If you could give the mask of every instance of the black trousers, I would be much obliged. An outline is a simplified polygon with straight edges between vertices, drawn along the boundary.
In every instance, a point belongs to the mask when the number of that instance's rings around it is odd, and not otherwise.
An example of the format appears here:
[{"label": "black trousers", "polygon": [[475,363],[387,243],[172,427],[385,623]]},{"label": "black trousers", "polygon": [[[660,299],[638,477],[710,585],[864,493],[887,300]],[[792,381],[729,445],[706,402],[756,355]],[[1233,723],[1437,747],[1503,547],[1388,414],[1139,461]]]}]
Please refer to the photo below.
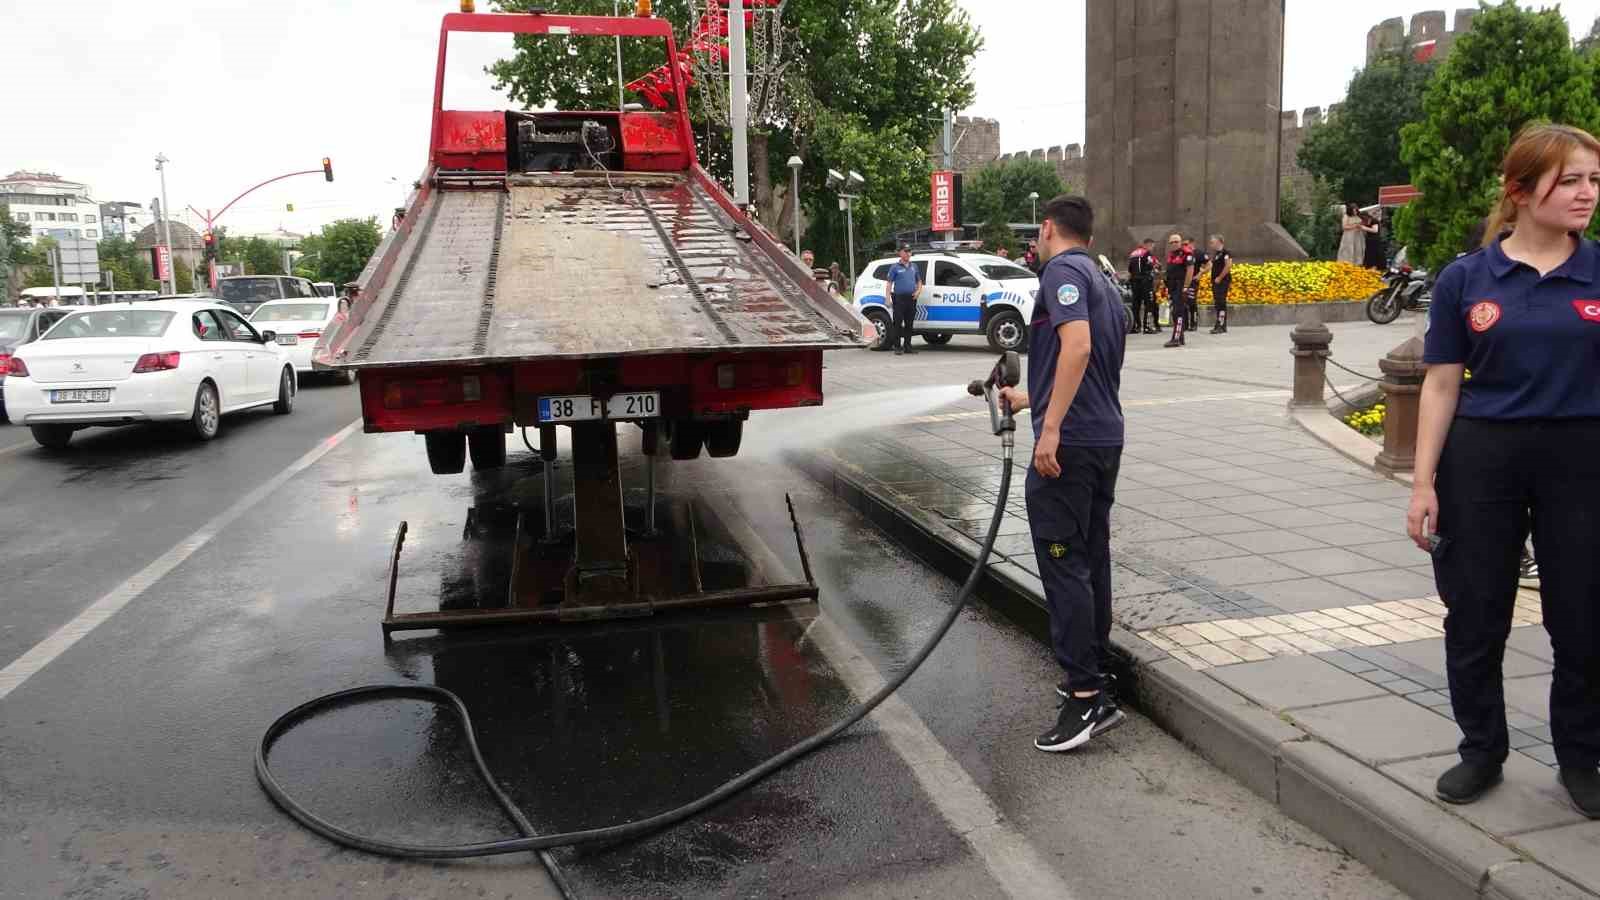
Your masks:
[{"label": "black trousers", "polygon": [[1213,284],[1213,307],[1217,317],[1217,328],[1226,329],[1227,299],[1231,283],[1231,279]]},{"label": "black trousers", "polygon": [[1030,467],[1025,481],[1026,503],[1038,567],[1047,602],[1053,650],[1072,691],[1098,691],[1104,684],[1104,662],[1109,659],[1112,606],[1109,523],[1122,447],[1062,447],[1056,453],[1062,472],[1057,479],[1046,479]]},{"label": "black trousers", "polygon": [[1140,331],[1149,326],[1159,327],[1159,313],[1154,298],[1154,288],[1153,284],[1135,279],[1131,283],[1133,299],[1134,331]]},{"label": "black trousers", "polygon": [[1459,748],[1463,760],[1491,763],[1503,762],[1509,751],[1501,664],[1513,614],[1521,551],[1530,529],[1540,568],[1543,620],[1554,650],[1554,670],[1550,701],[1552,741],[1560,766],[1595,768],[1600,762],[1600,545],[1600,470],[1593,451],[1600,446],[1600,420],[1506,422],[1457,418],[1450,428],[1435,481],[1440,505],[1438,528],[1447,541],[1434,556],[1437,585],[1449,612],[1445,620],[1446,659],[1453,711],[1464,735]]},{"label": "black trousers", "polygon": [[894,293],[892,299],[893,322],[894,328],[890,342],[891,346],[898,345],[910,350],[913,325],[915,318],[917,294],[911,293]]}]

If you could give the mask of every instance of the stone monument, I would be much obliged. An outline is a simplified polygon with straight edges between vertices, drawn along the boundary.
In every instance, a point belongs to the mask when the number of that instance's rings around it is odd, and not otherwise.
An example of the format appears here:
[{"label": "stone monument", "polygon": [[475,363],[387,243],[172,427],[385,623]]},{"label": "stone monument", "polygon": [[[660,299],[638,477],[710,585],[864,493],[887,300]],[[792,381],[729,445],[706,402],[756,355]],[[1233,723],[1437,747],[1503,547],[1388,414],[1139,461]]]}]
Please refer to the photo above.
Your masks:
[{"label": "stone monument", "polygon": [[1283,64],[1284,0],[1087,0],[1087,195],[1097,210],[1096,247],[1118,260],[1142,237],[1155,237],[1161,247],[1168,232],[1179,231],[1202,247],[1206,234],[1223,233],[1231,250],[1242,260],[1304,259],[1306,254],[1277,222],[1280,175],[1280,114]]}]

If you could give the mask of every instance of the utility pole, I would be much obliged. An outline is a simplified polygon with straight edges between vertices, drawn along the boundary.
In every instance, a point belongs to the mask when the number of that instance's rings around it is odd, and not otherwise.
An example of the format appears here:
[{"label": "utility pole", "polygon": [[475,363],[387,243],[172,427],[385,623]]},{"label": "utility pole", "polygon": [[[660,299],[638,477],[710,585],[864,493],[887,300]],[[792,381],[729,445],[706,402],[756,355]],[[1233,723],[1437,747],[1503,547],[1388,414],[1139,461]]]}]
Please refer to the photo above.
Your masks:
[{"label": "utility pole", "polygon": [[733,150],[734,199],[742,208],[750,205],[748,150],[748,98],[746,33],[744,0],[729,0],[728,7],[729,22],[730,114]]},{"label": "utility pole", "polygon": [[[161,205],[162,239],[167,247],[169,256],[175,259],[175,251],[172,245],[170,226],[170,207],[168,202],[165,175],[165,165],[169,160],[162,154],[158,153],[155,159],[157,171],[160,175],[161,191]],[[169,265],[167,293],[176,294],[175,265]]]},{"label": "utility pole", "polygon": [[[619,113],[625,109],[624,96],[624,88],[621,38],[619,34],[615,39],[615,51],[618,85],[618,107]],[[620,0],[614,0],[614,17],[620,16]]]},{"label": "utility pole", "polygon": [[[948,108],[944,111],[943,122],[943,166],[945,171],[954,172],[954,131],[953,110]],[[956,231],[947,229],[944,236],[945,241],[949,242],[956,240]],[[955,222],[959,222],[960,210],[956,209],[952,218]]]},{"label": "utility pole", "polygon": [[55,299],[55,304],[59,307],[61,300],[61,274],[60,253],[58,247],[53,247],[49,249],[49,261],[52,267]]}]

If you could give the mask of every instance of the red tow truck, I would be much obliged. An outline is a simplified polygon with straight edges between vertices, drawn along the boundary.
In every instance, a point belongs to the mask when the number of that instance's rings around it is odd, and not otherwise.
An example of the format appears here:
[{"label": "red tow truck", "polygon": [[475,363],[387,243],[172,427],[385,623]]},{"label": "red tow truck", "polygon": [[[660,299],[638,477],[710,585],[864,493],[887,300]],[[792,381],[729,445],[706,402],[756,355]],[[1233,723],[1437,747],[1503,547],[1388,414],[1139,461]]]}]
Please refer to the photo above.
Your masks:
[{"label": "red tow truck", "polygon": [[[497,468],[506,462],[506,434],[516,428],[537,429],[545,473],[543,520],[519,521],[511,595],[505,609],[394,614],[392,589],[384,629],[646,613],[664,607],[783,599],[797,589],[750,597],[703,589],[697,571],[677,579],[652,576],[656,459],[735,456],[751,410],[821,405],[823,350],[863,346],[861,321],[819,287],[797,258],[742,210],[698,162],[687,111],[684,70],[669,65],[671,108],[587,111],[453,110],[443,108],[447,50],[452,33],[489,32],[567,39],[621,37],[665,42],[666,60],[680,59],[669,21],[651,17],[597,17],[544,14],[451,13],[441,23],[428,164],[408,208],[358,280],[358,296],[343,323],[324,337],[313,359],[317,369],[358,371],[365,431],[421,433],[434,474]],[[645,524],[629,530],[623,506],[617,425],[640,427],[651,492]],[[569,534],[554,516],[557,427],[571,428],[573,519]],[[656,549],[666,570],[676,550]]]}]

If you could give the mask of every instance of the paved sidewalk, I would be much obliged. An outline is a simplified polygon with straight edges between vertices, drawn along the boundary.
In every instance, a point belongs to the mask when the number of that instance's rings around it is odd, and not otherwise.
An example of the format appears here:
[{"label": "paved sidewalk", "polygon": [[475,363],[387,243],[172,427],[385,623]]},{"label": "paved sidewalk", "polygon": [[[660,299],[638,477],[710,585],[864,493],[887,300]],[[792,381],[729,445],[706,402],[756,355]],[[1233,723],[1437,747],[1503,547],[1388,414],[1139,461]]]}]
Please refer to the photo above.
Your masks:
[{"label": "paved sidewalk", "polygon": [[[1446,807],[1432,799],[1433,778],[1454,762],[1457,740],[1443,669],[1442,615],[1427,557],[1405,539],[1402,519],[1410,488],[1381,478],[1321,443],[1285,415],[1291,368],[1287,328],[1263,328],[1193,337],[1185,350],[1162,350],[1159,337],[1133,337],[1124,373],[1127,442],[1112,525],[1116,617],[1122,646],[1140,662],[1139,674],[1168,692],[1155,706],[1185,695],[1217,716],[1241,696],[1255,709],[1226,726],[1251,749],[1224,766],[1287,805],[1290,775],[1317,782],[1349,806],[1350,817],[1315,808],[1303,818],[1415,893],[1426,896],[1555,896],[1600,892],[1600,823],[1582,820],[1556,782],[1548,722],[1551,652],[1534,592],[1521,595],[1504,670],[1513,749],[1505,784],[1472,807]],[[1000,451],[983,406],[970,400],[833,441],[820,468],[842,493],[873,499],[971,558],[998,495]],[[829,356],[829,407],[847,411],[860,396],[915,385],[963,382],[984,373],[994,357],[979,341],[961,340],[902,359],[875,352]],[[1020,488],[1032,431],[1021,419],[1015,479],[992,568],[995,577],[1041,598]],[[1411,334],[1405,326],[1333,325],[1335,359],[1357,371],[1376,373],[1378,357]],[[1228,755],[1227,745],[1184,730],[1213,727],[1174,709],[1164,721],[1209,755]],[[1340,389],[1361,387],[1359,379],[1339,372]],[[1247,771],[1266,759],[1276,778]],[[1373,827],[1388,836],[1361,850]],[[1395,851],[1396,839],[1416,852]]]}]

